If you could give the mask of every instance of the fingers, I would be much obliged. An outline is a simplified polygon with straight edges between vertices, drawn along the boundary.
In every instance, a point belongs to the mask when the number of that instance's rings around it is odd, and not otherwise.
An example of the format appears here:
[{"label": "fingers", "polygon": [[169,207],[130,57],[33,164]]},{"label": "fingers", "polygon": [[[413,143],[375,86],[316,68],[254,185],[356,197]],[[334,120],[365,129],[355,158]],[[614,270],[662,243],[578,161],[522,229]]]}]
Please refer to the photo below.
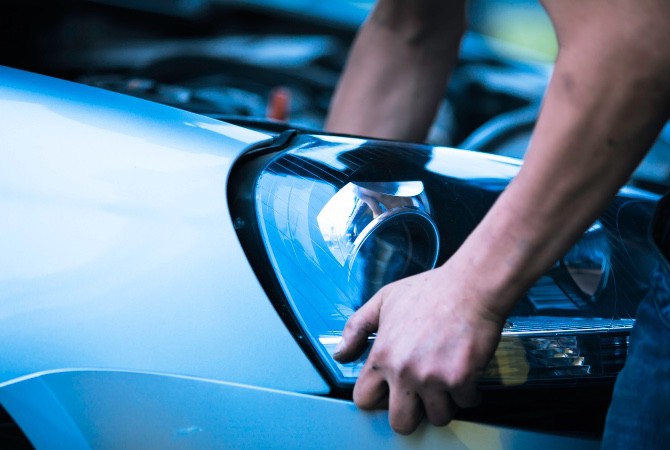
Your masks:
[{"label": "fingers", "polygon": [[421,391],[420,394],[427,418],[430,423],[435,426],[445,426],[452,420],[456,412],[457,407],[446,390],[438,387],[428,387]]},{"label": "fingers", "polygon": [[442,426],[450,422],[458,409],[476,406],[479,401],[477,384],[500,338],[501,324],[472,302],[467,295],[463,295],[460,284],[445,282],[459,279],[444,275],[462,276],[461,272],[445,272],[450,266],[446,269],[430,271],[395,282],[385,287],[350,318],[343,332],[343,338],[334,355],[338,361],[346,362],[358,357],[367,346],[369,334],[377,330],[376,339],[354,389],[354,401],[361,409],[377,409],[388,403],[390,424],[397,433],[408,434],[416,430],[424,414],[433,425]]},{"label": "fingers", "polygon": [[[424,389],[418,394],[410,388],[399,384],[393,385],[390,392],[388,385],[385,380],[377,370],[371,368],[363,371],[355,387],[353,397],[357,406],[364,410],[372,410],[389,409],[389,421],[393,429],[400,434],[411,434],[419,425],[424,415],[433,426],[445,426],[453,419],[459,407],[466,407],[475,406],[479,399],[479,394],[475,389],[474,394],[468,393],[469,397],[465,397],[469,403],[460,405],[453,399],[451,394],[443,388],[433,387]],[[464,395],[456,393],[457,396]]]},{"label": "fingers", "polygon": [[342,363],[350,362],[358,358],[363,352],[367,348],[369,335],[377,331],[379,323],[379,319],[381,300],[381,296],[378,294],[374,296],[355,313],[350,317],[343,331],[342,338],[333,355],[334,359]]},{"label": "fingers", "polygon": [[[475,388],[472,392],[462,392],[458,390],[451,392],[436,387],[426,388],[419,393],[405,386],[397,384],[389,389],[389,422],[394,431],[405,435],[413,433],[420,423],[424,415],[433,426],[446,426],[454,417],[459,407],[468,407],[475,406],[479,401],[479,394]],[[454,395],[462,397],[463,405],[454,399]],[[381,391],[377,391],[376,395],[381,395]]]},{"label": "fingers", "polygon": [[407,435],[415,431],[423,417],[423,406],[420,398],[415,391],[401,383],[397,383],[391,386],[389,396],[389,422],[394,431],[400,434]]},{"label": "fingers", "polygon": [[395,432],[406,435],[413,433],[420,423],[424,415],[433,426],[444,426],[451,422],[459,408],[468,408],[478,405],[480,401],[480,395],[475,383],[470,383],[452,390],[436,385],[425,387],[418,392],[404,384],[399,382],[387,382],[380,370],[373,365],[367,364],[364,368],[354,388],[354,401],[359,408],[367,410],[389,409],[389,423]]},{"label": "fingers", "polygon": [[418,427],[424,414],[433,426],[445,426],[453,419],[458,409],[476,406],[480,400],[480,394],[477,388],[475,376],[456,385],[449,386],[441,382],[420,382],[416,377],[408,377],[415,382],[407,382],[407,377],[403,380],[392,376],[387,380],[388,373],[376,364],[384,364],[369,360],[364,367],[354,388],[353,397],[358,407],[365,410],[373,410],[389,408],[389,421],[393,429],[400,434],[410,434]]},{"label": "fingers", "polygon": [[358,407],[364,410],[368,410],[387,409],[389,404],[389,388],[379,368],[374,364],[367,362],[363,368],[353,391],[353,397],[354,401]]}]

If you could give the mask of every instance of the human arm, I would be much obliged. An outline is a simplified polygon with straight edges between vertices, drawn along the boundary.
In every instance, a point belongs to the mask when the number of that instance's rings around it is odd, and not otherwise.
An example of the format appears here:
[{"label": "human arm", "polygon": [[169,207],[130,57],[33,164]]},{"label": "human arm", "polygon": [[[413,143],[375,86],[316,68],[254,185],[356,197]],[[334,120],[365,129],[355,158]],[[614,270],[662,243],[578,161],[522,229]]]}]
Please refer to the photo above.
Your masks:
[{"label": "human arm", "polygon": [[389,405],[391,426],[400,433],[410,433],[416,428],[424,411],[431,423],[442,426],[452,418],[456,408],[470,406],[477,402],[476,382],[495,350],[505,320],[519,296],[566,251],[602,211],[644,155],[670,114],[670,56],[666,47],[670,39],[670,4],[663,0],[591,0],[586,2],[545,0],[545,6],[556,28],[560,48],[554,71],[523,167],[477,228],[450,259],[437,269],[388,285],[351,317],[343,333],[343,342],[336,357],[342,361],[353,359],[364,347],[367,334],[377,330],[377,338],[355,387],[354,399],[361,408],[369,409]]},{"label": "human arm", "polygon": [[451,70],[456,60],[461,38],[465,27],[465,0],[379,0],[367,21],[362,27],[355,41],[347,64],[333,99],[326,125],[328,131],[391,139],[420,141],[424,139],[431,124]]}]

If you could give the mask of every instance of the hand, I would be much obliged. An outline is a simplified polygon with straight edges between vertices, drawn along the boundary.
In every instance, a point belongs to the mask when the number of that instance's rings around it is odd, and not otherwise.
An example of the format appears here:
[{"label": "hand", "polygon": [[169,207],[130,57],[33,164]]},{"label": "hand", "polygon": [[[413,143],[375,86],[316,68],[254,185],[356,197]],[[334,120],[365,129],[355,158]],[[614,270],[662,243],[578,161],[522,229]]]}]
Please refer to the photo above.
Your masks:
[{"label": "hand", "polygon": [[410,434],[417,428],[424,414],[433,425],[444,426],[452,419],[457,408],[475,406],[479,400],[477,381],[493,355],[499,341],[504,319],[482,307],[484,303],[474,294],[476,285],[468,285],[468,281],[473,279],[447,263],[442,267],[392,283],[383,288],[349,319],[343,332],[342,341],[335,353],[335,359],[343,363],[355,359],[366,349],[368,335],[377,331],[377,337],[354,389],[354,401],[362,410],[389,408],[389,422],[395,431],[402,434]]}]

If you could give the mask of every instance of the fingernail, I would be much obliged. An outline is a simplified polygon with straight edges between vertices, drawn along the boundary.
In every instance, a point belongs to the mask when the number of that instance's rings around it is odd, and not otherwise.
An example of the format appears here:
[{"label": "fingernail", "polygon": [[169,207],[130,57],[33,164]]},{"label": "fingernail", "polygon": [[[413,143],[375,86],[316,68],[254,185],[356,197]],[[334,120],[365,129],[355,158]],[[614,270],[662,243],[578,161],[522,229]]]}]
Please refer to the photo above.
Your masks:
[{"label": "fingernail", "polygon": [[334,357],[338,357],[346,345],[345,339],[342,337],[335,349],[335,351],[333,355]]}]

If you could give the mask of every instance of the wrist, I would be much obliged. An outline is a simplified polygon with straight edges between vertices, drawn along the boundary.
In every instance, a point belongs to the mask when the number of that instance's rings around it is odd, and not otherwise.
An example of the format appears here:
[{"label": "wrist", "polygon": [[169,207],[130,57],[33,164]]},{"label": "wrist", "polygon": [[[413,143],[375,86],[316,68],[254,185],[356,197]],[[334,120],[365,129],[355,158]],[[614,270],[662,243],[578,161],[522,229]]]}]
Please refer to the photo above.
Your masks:
[{"label": "wrist", "polygon": [[[510,291],[498,289],[492,282],[492,278],[486,273],[482,273],[480,269],[474,265],[473,261],[467,253],[459,250],[444,264],[434,270],[436,279],[443,284],[440,290],[443,294],[439,296],[440,302],[447,304],[455,305],[463,321],[471,323],[478,323],[483,319],[497,327],[502,329],[516,298],[503,296]],[[458,295],[450,295],[454,291]],[[506,309],[507,304],[512,305]]]},{"label": "wrist", "polygon": [[537,279],[554,264],[552,243],[546,243],[544,226],[534,222],[528,215],[530,201],[526,199],[517,202],[519,196],[511,185],[510,191],[503,194],[496,204],[458,250],[443,267],[448,266],[448,270],[454,270],[459,274],[458,278],[463,288],[471,292],[473,298],[479,299],[477,306],[492,320],[503,323],[517,302]]}]

